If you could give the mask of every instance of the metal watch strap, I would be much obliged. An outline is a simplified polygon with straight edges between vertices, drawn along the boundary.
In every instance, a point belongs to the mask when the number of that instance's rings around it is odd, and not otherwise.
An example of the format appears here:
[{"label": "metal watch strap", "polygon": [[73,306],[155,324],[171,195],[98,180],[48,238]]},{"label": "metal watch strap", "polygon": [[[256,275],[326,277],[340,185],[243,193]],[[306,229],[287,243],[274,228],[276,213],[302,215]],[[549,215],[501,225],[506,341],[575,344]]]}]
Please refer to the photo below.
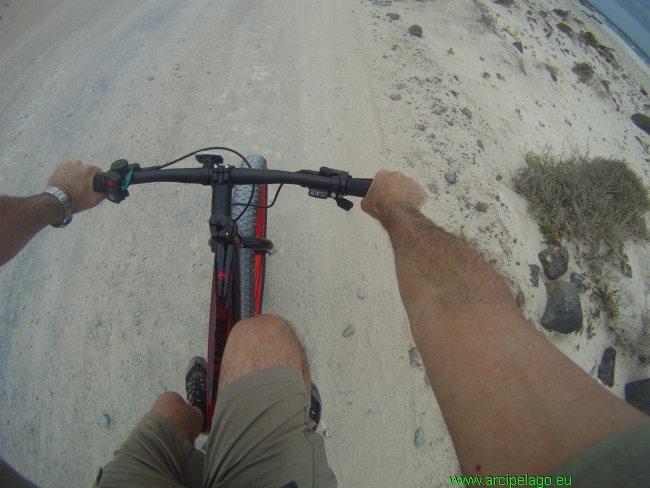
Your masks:
[{"label": "metal watch strap", "polygon": [[55,197],[59,200],[63,207],[64,211],[64,218],[61,222],[52,223],[51,225],[56,228],[62,228],[66,226],[71,222],[73,217],[72,204],[70,197],[68,196],[66,192],[54,186],[48,186],[43,192],[51,195]]}]

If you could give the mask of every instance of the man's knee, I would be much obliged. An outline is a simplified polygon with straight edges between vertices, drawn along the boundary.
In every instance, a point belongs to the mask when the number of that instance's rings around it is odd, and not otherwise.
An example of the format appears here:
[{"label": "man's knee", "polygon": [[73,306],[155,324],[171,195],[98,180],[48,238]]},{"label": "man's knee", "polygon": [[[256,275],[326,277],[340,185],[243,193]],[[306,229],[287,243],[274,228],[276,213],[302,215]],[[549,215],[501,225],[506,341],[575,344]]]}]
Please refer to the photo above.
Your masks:
[{"label": "man's knee", "polygon": [[280,347],[284,346],[289,347],[299,344],[292,327],[286,320],[279,316],[271,314],[264,314],[244,319],[237,323],[231,332],[228,342],[233,341],[237,343],[241,342],[243,346],[258,346],[272,345],[276,347]]},{"label": "man's knee", "polygon": [[292,366],[302,371],[301,352],[301,346],[290,324],[280,317],[272,314],[264,314],[255,317],[247,318],[237,323],[230,333],[224,354],[220,384],[220,389],[239,377],[257,370],[278,366]]}]

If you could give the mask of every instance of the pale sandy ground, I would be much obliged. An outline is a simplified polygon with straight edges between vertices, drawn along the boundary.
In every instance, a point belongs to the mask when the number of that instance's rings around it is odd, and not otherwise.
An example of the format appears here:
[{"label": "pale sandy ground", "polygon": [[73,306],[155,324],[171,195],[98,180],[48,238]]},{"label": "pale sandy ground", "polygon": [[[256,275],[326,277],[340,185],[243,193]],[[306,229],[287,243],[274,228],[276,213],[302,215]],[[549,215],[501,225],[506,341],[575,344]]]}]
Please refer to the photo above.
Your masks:
[{"label": "pale sandy ground", "polygon": [[[630,51],[584,14],[577,2],[520,2],[510,9],[484,2],[498,17],[494,34],[478,23],[479,11],[469,0],[402,1],[380,8],[366,0],[175,2],[79,1],[12,3],[0,11],[0,193],[18,195],[38,194],[57,163],[75,158],[106,168],[118,157],[146,165],[163,162],[205,145],[221,144],[267,156],[271,167],[292,170],[330,165],[367,178],[383,167],[402,170],[428,189],[430,198],[423,211],[447,230],[464,234],[526,298],[524,313],[538,328],[546,300],[544,287],[532,288],[528,267],[543,247],[537,226],[526,213],[526,202],[512,191],[510,176],[529,150],[540,151],[546,144],[567,152],[572,144],[594,154],[624,158],[647,180],[649,137],[628,120],[650,100],[640,94],[640,86],[650,89],[648,69],[629,57]],[[0,270],[0,456],[42,487],[87,486],[161,391],[183,391],[184,369],[191,356],[205,354],[212,256],[207,245],[208,191],[204,188],[162,184],[134,188],[131,199],[118,206],[107,203],[78,217],[66,230],[45,229],[14,261]],[[409,363],[408,351],[413,344],[398,294],[388,236],[356,206],[348,215],[329,202],[308,199],[303,189],[285,188],[269,217],[269,232],[280,252],[269,260],[264,310],[284,316],[294,324],[310,356],[312,374],[323,395],[327,454],[341,486],[443,486],[459,469],[448,433],[423,371]],[[546,39],[539,9],[567,8],[606,44],[614,46],[628,79],[614,80],[612,70],[590,52],[558,32]],[[622,282],[632,300],[621,323],[636,344],[643,333],[649,264],[647,245],[627,248],[635,278]],[[601,319],[592,321],[596,335],[545,335],[594,378],[603,350],[618,338]],[[625,347],[618,345],[615,394],[622,396],[624,383],[649,376]],[[579,84],[570,67],[583,60],[596,64],[597,78],[592,85]],[[609,79],[620,113],[601,87],[599,79]],[[546,61],[561,69],[555,84],[542,65]],[[442,175],[451,168],[458,173],[458,184],[449,187]],[[415,22],[424,28],[422,40],[409,35],[406,29]],[[413,439],[417,428],[423,429],[427,445],[416,449]],[[582,295],[586,326],[593,303]],[[479,201],[488,203],[488,211],[480,214],[473,207]],[[108,429],[96,423],[103,414],[111,416]],[[523,56],[511,45],[517,37],[524,45]],[[353,324],[356,333],[344,339],[342,331]],[[388,21],[387,12],[400,13],[400,21]],[[460,111],[466,106],[474,114],[470,121]],[[569,271],[581,271],[574,259]]]}]

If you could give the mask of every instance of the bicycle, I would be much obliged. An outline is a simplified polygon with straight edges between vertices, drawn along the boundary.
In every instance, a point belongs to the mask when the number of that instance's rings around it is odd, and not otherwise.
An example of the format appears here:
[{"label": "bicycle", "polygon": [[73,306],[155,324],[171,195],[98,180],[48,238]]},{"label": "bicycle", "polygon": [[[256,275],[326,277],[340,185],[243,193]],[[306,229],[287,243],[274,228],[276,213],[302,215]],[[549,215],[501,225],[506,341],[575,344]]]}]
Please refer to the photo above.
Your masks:
[{"label": "bicycle", "polygon": [[[373,179],[353,178],[347,172],[323,167],[318,171],[302,170],[295,172],[268,170],[266,161],[261,155],[252,155],[246,158],[235,150],[224,147],[210,147],[195,151],[163,165],[142,168],[123,159],[115,161],[108,172],[94,177],[94,191],[105,192],[109,201],[119,204],[129,196],[128,186],[156,182],[171,182],[210,185],[212,190],[209,245],[215,254],[209,322],[207,373],[207,397],[208,433],[211,429],[212,417],[216,404],[221,363],[228,336],[233,326],[241,319],[260,314],[262,309],[266,261],[266,256],[275,254],[274,243],[267,238],[267,209],[274,205],[284,183],[308,187],[308,196],[321,199],[333,198],[341,209],[348,211],[354,206],[345,196],[365,197]],[[227,165],[220,154],[211,151],[230,151],[242,159],[242,169]],[[202,168],[163,169],[194,155]],[[280,184],[271,204],[267,205],[269,184]],[[240,213],[232,207],[245,207]]]}]

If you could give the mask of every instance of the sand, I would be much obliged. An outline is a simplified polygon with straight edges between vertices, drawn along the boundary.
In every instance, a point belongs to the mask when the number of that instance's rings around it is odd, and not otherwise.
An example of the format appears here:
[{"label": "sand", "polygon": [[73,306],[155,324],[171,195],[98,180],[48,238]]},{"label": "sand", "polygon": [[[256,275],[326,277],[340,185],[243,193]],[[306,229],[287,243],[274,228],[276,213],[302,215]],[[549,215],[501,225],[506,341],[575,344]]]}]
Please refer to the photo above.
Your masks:
[{"label": "sand", "polygon": [[[105,168],[121,157],[147,166],[165,161],[214,143],[266,156],[270,167],[289,170],[330,166],[369,178],[380,168],[403,171],[427,189],[430,198],[422,211],[445,229],[466,237],[525,298],[524,315],[595,380],[603,349],[614,345],[618,353],[613,393],[622,397],[625,383],[650,376],[638,359],[647,306],[648,246],[639,242],[626,247],[634,277],[619,280],[629,300],[623,319],[614,324],[592,317],[596,304],[581,294],[586,326],[581,333],[566,336],[544,331],[539,323],[546,301],[545,287],[531,285],[529,268],[545,245],[524,199],[513,191],[511,177],[529,151],[540,152],[547,146],[567,155],[572,148],[625,159],[647,181],[649,137],[628,120],[650,102],[640,89],[650,90],[649,71],[616,36],[587,16],[577,2],[515,0],[513,8],[483,2],[495,20],[493,28],[481,22],[481,11],[473,1],[396,1],[384,8],[370,1],[282,2],[111,2],[66,0],[54,6],[37,1],[0,7],[0,193],[23,196],[38,193],[57,164],[75,158]],[[9,264],[0,269],[0,456],[43,487],[87,486],[159,394],[167,390],[184,392],[184,367],[193,355],[205,354],[212,256],[207,245],[208,192],[204,188],[159,184],[133,189],[131,198],[118,206],[107,203],[76,217],[68,229],[45,229]],[[309,354],[312,374],[323,396],[327,454],[341,486],[448,486],[448,476],[460,473],[453,446],[422,367],[408,359],[413,343],[397,289],[390,245],[386,233],[357,206],[347,214],[331,203],[307,198],[304,189],[285,188],[269,216],[269,234],[279,250],[268,262],[265,311],[285,316],[295,327]],[[613,49],[622,69],[616,71],[592,51],[557,31],[554,7],[572,11],[572,27],[591,31]],[[585,60],[597,69],[592,83],[580,83],[570,67]],[[570,245],[570,272],[583,272]],[[424,433],[425,445],[417,448],[413,439],[418,428]],[[413,23],[423,27],[422,39],[407,33]],[[541,11],[546,11],[553,34],[547,38]],[[450,186],[443,176],[455,170],[458,182]],[[544,63],[558,67],[556,83]],[[107,428],[97,423],[104,414],[111,418]],[[599,81],[610,80],[611,97]],[[354,324],[354,335],[341,334]],[[512,45],[520,40],[523,54]]]}]

